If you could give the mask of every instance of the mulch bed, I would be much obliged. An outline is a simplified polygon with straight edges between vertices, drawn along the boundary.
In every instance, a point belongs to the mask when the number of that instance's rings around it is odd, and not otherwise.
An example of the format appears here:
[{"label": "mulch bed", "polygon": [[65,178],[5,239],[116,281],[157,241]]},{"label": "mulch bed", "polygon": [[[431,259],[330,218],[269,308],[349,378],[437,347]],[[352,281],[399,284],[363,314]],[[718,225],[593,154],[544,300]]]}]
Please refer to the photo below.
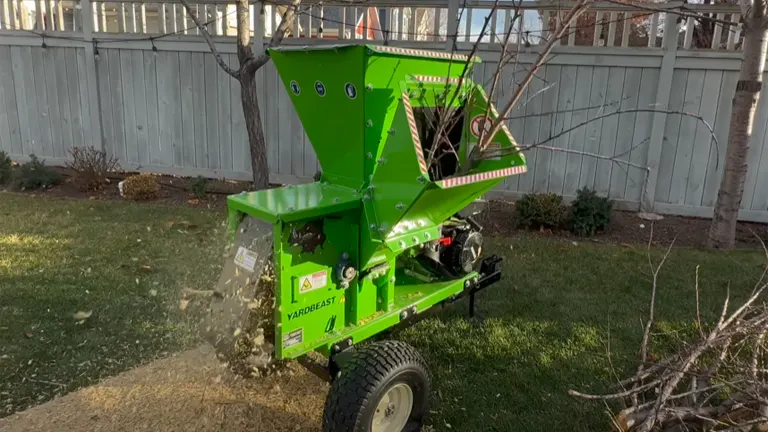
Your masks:
[{"label": "mulch bed", "polygon": [[[710,223],[709,219],[665,215],[663,219],[655,222],[641,219],[635,212],[614,211],[611,223],[606,231],[586,240],[599,243],[628,244],[647,244],[649,238],[651,225],[653,226],[654,245],[666,246],[675,239],[675,247],[707,248],[707,239]],[[158,175],[158,180],[161,186],[160,198],[148,202],[155,204],[215,209],[226,209],[226,196],[244,191],[250,190],[250,182],[227,180],[209,180],[205,197],[197,198],[189,191],[192,178],[166,175]],[[51,167],[64,177],[64,181],[60,184],[45,190],[38,190],[23,192],[32,195],[100,200],[122,200],[117,187],[117,183],[133,173],[115,174],[111,179],[112,183],[99,192],[82,192],[70,182],[72,171],[63,167]],[[513,237],[522,234],[515,226],[515,210],[513,201],[488,201],[477,219],[489,235]],[[739,223],[737,230],[736,246],[742,248],[763,247],[756,235],[768,243],[768,225],[755,223]],[[571,241],[585,241],[585,239],[575,236],[566,230],[547,230],[534,233],[542,236],[562,238]]]},{"label": "mulch bed", "polygon": [[[651,225],[653,225],[653,245],[668,246],[674,239],[676,247],[706,248],[709,228],[711,223],[710,219],[665,215],[662,220],[652,222],[639,218],[636,212],[620,211],[613,211],[611,223],[606,231],[585,240],[600,243],[627,244],[648,244]],[[510,201],[489,201],[477,221],[492,235],[509,236],[519,235],[521,231],[515,228],[514,216],[515,212],[514,203]],[[768,244],[768,225],[764,224],[743,222],[737,225],[736,246],[740,248],[749,248],[762,247],[760,239]],[[551,231],[546,229],[535,234],[550,237],[554,236],[575,241],[584,241],[584,238],[576,236],[565,230]]]},{"label": "mulch bed", "polygon": [[[166,175],[157,175],[158,182],[161,186],[159,199],[145,202],[157,205],[180,206],[180,205],[199,208],[220,209],[226,208],[226,199],[228,195],[250,190],[250,183],[241,181],[208,179],[207,192],[204,197],[198,198],[192,193],[190,185],[194,178]],[[111,183],[101,190],[92,192],[84,192],[78,189],[71,181],[73,172],[66,167],[49,167],[63,177],[62,183],[44,190],[32,190],[20,192],[27,194],[54,197],[100,200],[123,200],[124,198],[120,196],[117,184],[125,178],[136,173],[132,172],[116,173],[110,176]]]}]

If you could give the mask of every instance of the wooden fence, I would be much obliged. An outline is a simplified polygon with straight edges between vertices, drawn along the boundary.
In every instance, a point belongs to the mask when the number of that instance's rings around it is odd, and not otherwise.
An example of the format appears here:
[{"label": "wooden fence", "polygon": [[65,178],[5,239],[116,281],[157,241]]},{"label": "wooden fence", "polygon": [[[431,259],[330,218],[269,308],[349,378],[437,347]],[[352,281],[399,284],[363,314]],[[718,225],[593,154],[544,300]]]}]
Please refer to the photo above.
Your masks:
[{"label": "wooden fence", "polygon": [[[125,168],[174,174],[249,179],[246,135],[237,82],[221,71],[179,3],[0,0],[0,149],[23,161],[32,153],[54,164],[63,163],[71,146],[93,145],[117,156]],[[608,156],[620,155],[633,163],[650,167],[650,173],[587,156],[537,149],[528,153],[529,173],[507,180],[491,194],[512,199],[529,192],[553,192],[571,197],[580,186],[590,186],[613,198],[623,207],[710,218],[723,166],[731,103],[738,75],[741,39],[737,8],[729,5],[685,5],[691,16],[677,21],[671,13],[634,9],[613,3],[598,4],[555,46],[554,54],[527,91],[524,102],[512,115],[509,126],[518,141],[530,145],[613,109],[658,107],[700,114],[714,128],[720,146],[714,144],[704,123],[677,114],[629,113],[608,117],[563,135],[548,145]],[[468,50],[493,2],[448,0],[392,1],[354,7],[306,0],[285,44],[374,43],[444,50],[455,44],[460,51]],[[270,63],[256,74],[272,179],[278,183],[306,182],[320,167],[274,67]],[[542,39],[551,31],[568,3],[526,1],[512,37],[520,62],[504,67],[499,103],[510,99],[514,81],[534,59]],[[768,154],[767,147],[768,97],[760,99],[749,155],[749,172],[740,218],[768,222]],[[223,1],[195,2],[194,7],[206,21],[226,62],[237,65],[233,35],[233,5]],[[475,71],[474,80],[488,84],[499,59],[499,38],[512,24],[513,2],[502,2],[478,54],[484,61]],[[279,3],[255,4],[252,25],[255,46],[263,46],[279,22]],[[707,27],[695,14],[734,23]]]}]

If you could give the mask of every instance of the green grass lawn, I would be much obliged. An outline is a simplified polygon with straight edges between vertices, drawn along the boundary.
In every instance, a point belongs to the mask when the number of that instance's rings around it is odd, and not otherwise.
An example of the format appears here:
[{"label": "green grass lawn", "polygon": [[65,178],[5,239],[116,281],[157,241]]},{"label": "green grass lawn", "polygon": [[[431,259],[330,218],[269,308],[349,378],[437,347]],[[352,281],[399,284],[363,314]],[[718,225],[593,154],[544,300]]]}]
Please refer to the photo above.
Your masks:
[{"label": "green grass lawn", "polygon": [[[218,274],[219,258],[224,244],[223,213],[183,208],[165,208],[131,203],[35,198],[0,192],[0,416],[25,408],[153,359],[196,343],[194,324],[177,308],[181,287],[209,289]],[[91,312],[92,316],[80,324],[72,316],[79,312]]]},{"label": "green grass lawn", "polygon": [[[208,288],[217,276],[224,242],[223,212],[113,202],[57,200],[0,193],[0,417],[174,351],[198,343],[192,321],[176,307],[181,287]],[[479,296],[478,310],[484,319],[472,322],[465,318],[466,300],[400,333],[398,337],[416,346],[427,359],[434,377],[434,404],[431,421],[436,431],[588,431],[609,429],[604,405],[576,400],[566,394],[569,388],[598,391],[615,379],[606,354],[609,337],[612,362],[619,376],[634,368],[650,291],[650,272],[644,247],[611,246],[522,235],[513,239],[490,239],[487,251],[505,256],[505,279]],[[684,336],[693,334],[695,267],[699,264],[703,319],[714,320],[729,285],[733,301],[745,299],[767,262],[761,250],[720,253],[679,248],[673,251],[660,275],[657,313],[662,333],[652,352],[667,350]],[[72,315],[79,311],[92,311],[92,316],[79,325]],[[664,252],[653,250],[655,260]]]}]

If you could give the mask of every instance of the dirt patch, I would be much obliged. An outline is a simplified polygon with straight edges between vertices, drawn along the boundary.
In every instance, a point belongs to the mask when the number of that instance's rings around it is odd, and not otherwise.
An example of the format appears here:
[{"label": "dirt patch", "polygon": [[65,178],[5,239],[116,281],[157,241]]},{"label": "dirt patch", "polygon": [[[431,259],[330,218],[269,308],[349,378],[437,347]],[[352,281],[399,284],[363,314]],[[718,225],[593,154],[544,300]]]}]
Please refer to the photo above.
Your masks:
[{"label": "dirt patch", "polygon": [[[711,221],[709,219],[664,215],[664,219],[653,222],[642,219],[635,212],[613,211],[611,223],[606,231],[590,238],[589,241],[602,243],[629,244],[648,243],[651,225],[653,225],[654,245],[667,245],[675,238],[675,246],[682,247],[704,248],[707,244],[707,237]],[[520,235],[520,230],[516,229],[514,219],[515,210],[513,201],[489,201],[477,221],[492,235],[509,236]],[[737,225],[736,243],[737,247],[746,248],[762,247],[760,241],[755,235],[756,233],[763,241],[768,242],[768,225],[744,222]],[[550,237],[554,236],[572,240],[581,241],[585,238],[578,237],[565,230],[550,231],[546,230],[534,234]]]},{"label": "dirt patch", "polygon": [[[252,189],[250,183],[243,181],[208,179],[205,197],[197,198],[191,191],[191,184],[194,178],[166,175],[157,175],[157,179],[161,186],[159,199],[145,201],[156,205],[183,206],[218,209],[225,208],[227,196]],[[24,191],[20,193],[45,196],[97,200],[123,200],[124,198],[120,196],[117,184],[126,177],[137,173],[134,172],[116,173],[109,176],[110,184],[98,191],[90,192],[84,192],[78,189],[72,182],[73,171],[65,167],[51,166],[50,168],[61,175],[63,179],[62,183],[46,189]]]},{"label": "dirt patch", "polygon": [[328,389],[325,383],[296,364],[291,364],[288,375],[246,380],[240,379],[228,372],[216,359],[211,348],[207,345],[137,368],[28,410],[0,420],[0,431],[162,431],[166,432],[181,431],[318,431],[325,397]]}]

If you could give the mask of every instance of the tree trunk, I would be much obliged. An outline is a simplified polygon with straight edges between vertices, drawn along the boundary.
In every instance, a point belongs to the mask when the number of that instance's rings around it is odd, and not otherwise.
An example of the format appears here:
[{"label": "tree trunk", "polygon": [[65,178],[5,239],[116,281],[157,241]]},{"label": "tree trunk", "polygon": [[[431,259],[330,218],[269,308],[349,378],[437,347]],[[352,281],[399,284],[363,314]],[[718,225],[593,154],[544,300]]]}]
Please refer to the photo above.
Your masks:
[{"label": "tree trunk", "polygon": [[268,189],[269,185],[269,169],[266,154],[266,147],[260,114],[255,75],[255,69],[252,73],[250,68],[245,67],[246,63],[254,61],[250,38],[250,17],[249,0],[238,0],[236,6],[237,28],[237,51],[240,68],[238,80],[241,86],[241,100],[248,137],[254,190]]},{"label": "tree trunk", "polygon": [[257,91],[255,74],[244,74],[239,80],[241,87],[241,99],[248,137],[254,186],[255,190],[267,189],[269,186],[269,170],[267,158],[267,152],[261,120],[260,111],[257,95]]},{"label": "tree trunk", "polygon": [[768,45],[767,30],[762,18],[745,17],[744,48],[739,79],[732,103],[732,111],[725,160],[725,164],[709,234],[710,248],[727,249],[734,246],[737,220],[747,172],[747,160],[750,137],[752,133],[754,117],[760,94]]}]

